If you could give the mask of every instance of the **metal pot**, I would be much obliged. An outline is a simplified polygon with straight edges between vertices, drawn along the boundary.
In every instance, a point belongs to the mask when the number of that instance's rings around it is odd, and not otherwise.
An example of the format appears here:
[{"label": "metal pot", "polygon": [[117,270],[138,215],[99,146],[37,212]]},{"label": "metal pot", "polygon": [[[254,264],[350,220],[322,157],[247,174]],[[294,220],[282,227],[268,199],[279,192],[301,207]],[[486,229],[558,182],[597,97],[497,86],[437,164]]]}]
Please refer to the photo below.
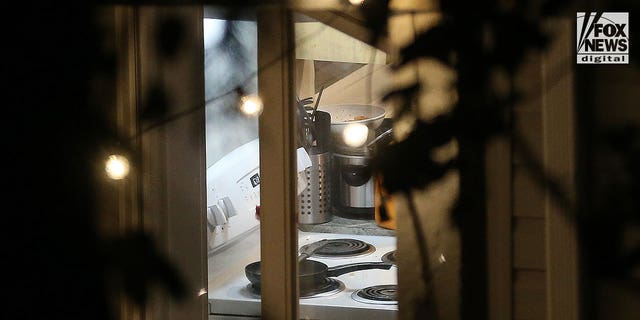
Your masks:
[{"label": "metal pot", "polygon": [[[394,264],[386,262],[366,262],[354,263],[330,267],[323,263],[313,260],[304,260],[299,263],[298,280],[300,288],[310,289],[323,284],[327,278],[339,276],[351,272],[370,269],[382,269],[387,270],[391,268]],[[255,288],[260,288],[261,276],[260,261],[249,264],[245,268],[245,274],[247,278]]]},{"label": "metal pot", "polygon": [[366,125],[375,130],[382,122],[385,116],[386,112],[384,108],[380,106],[359,104],[336,104],[334,105],[327,105],[319,106],[318,110],[319,110],[329,113],[331,117],[332,132],[341,133],[345,126],[352,123],[361,123]]},{"label": "metal pot", "polygon": [[[334,105],[329,105],[319,106],[318,110],[326,112],[331,116],[331,134],[334,145],[340,149],[345,147],[348,148],[343,141],[342,135],[348,124],[359,123],[366,125],[370,131],[373,131],[381,125],[385,117],[386,111],[383,107],[374,105],[354,104],[338,104]],[[372,135],[369,140],[375,138]]]},{"label": "metal pot", "polygon": [[334,153],[333,156],[334,191],[332,199],[333,211],[338,215],[350,218],[359,219],[374,219],[374,195],[375,187],[370,164],[370,157],[362,155],[349,155]]}]

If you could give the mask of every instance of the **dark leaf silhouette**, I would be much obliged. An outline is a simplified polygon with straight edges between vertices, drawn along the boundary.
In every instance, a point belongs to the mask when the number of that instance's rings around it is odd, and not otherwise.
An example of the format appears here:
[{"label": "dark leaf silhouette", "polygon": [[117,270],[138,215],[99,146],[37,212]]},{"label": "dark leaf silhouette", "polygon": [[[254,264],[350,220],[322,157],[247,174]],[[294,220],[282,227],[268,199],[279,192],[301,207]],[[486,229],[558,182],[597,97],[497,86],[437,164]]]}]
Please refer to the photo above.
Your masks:
[{"label": "dark leaf silhouette", "polygon": [[[583,219],[585,234],[583,241],[592,250],[590,254],[593,270],[597,275],[619,279],[635,279],[633,274],[640,266],[639,254],[640,250],[640,243],[627,240],[633,230],[640,227],[640,203],[637,198],[640,193],[640,170],[637,164],[640,163],[640,127],[634,126],[622,126],[605,131],[599,143],[601,150],[596,160],[596,189],[594,206]],[[636,278],[635,283],[636,289],[640,289],[640,282]]]},{"label": "dark leaf silhouette", "polygon": [[387,23],[390,13],[389,4],[389,0],[379,0],[375,1],[364,1],[361,5],[361,11],[364,18],[365,24],[371,32],[371,43],[375,43],[377,40],[386,35],[387,31]]},{"label": "dark leaf silhouette", "polygon": [[[454,160],[443,164],[437,163],[432,159],[432,150],[452,140],[455,128],[452,124],[452,118],[448,116],[440,116],[430,123],[418,121],[416,127],[405,140],[389,145],[382,150],[377,157],[373,159],[372,164],[374,171],[384,175],[383,187],[391,193],[398,192],[409,192],[414,189],[422,188],[432,182],[436,181],[455,165]],[[398,165],[400,161],[404,165]]]},{"label": "dark leaf silhouette", "polygon": [[490,31],[494,46],[490,49],[488,59],[490,63],[503,66],[513,73],[522,62],[527,51],[534,49],[541,49],[545,47],[548,42],[548,37],[542,30],[540,25],[535,21],[530,21],[526,17],[519,15],[501,14],[490,20]]},{"label": "dark leaf silhouette", "polygon": [[175,58],[177,53],[183,45],[185,37],[185,27],[182,21],[181,21],[175,17],[167,17],[161,22],[160,27],[157,31],[156,39],[157,51],[160,56],[164,58]]},{"label": "dark leaf silhouette", "polygon": [[164,254],[160,252],[148,235],[140,232],[136,232],[113,240],[105,244],[105,262],[107,266],[107,270],[111,272],[111,276],[118,279],[124,290],[138,305],[145,306],[151,291],[158,287],[165,289],[172,297],[178,300],[183,299],[186,295],[186,289],[183,277]]},{"label": "dark leaf silhouette", "polygon": [[159,121],[163,119],[167,114],[169,106],[169,97],[165,89],[160,83],[156,83],[152,85],[147,94],[146,100],[141,111],[139,116],[141,120],[148,121]]},{"label": "dark leaf silhouette", "polygon": [[396,117],[400,117],[407,113],[411,112],[412,107],[414,104],[413,97],[415,97],[418,93],[422,86],[418,83],[415,83],[407,87],[399,88],[391,91],[386,94],[382,99],[383,101],[388,102],[391,100],[395,99],[399,100],[398,104],[400,107],[397,113]]},{"label": "dark leaf silhouette", "polygon": [[414,42],[403,48],[400,52],[402,59],[399,65],[401,66],[413,61],[418,58],[426,58],[424,57],[434,58],[447,65],[452,66],[454,62],[453,55],[457,46],[455,42],[464,40],[459,37],[456,31],[454,23],[451,20],[447,19],[441,23],[418,35]]}]

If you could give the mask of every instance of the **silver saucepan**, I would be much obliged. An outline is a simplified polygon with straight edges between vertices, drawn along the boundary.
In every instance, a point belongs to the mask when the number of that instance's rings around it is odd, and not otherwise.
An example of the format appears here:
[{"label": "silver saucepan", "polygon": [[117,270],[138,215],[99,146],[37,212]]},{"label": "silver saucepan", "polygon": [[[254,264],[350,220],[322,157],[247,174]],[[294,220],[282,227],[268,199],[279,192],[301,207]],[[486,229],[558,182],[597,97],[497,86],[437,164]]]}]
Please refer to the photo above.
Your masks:
[{"label": "silver saucepan", "polygon": [[336,138],[340,138],[346,126],[353,123],[360,123],[366,125],[369,129],[374,130],[381,125],[386,113],[385,108],[376,105],[354,104],[336,104],[332,105],[322,105],[318,107],[318,110],[329,113],[331,117],[331,133]]}]

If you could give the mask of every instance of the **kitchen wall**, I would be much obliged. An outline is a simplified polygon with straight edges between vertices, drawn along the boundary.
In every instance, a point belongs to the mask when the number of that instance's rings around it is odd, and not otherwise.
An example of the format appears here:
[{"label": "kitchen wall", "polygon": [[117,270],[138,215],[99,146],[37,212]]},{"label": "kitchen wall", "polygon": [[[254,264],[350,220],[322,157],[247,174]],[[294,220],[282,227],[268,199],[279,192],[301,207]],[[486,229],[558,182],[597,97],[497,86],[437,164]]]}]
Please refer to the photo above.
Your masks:
[{"label": "kitchen wall", "polygon": [[[320,90],[324,87],[320,105],[343,104],[371,104],[388,107],[381,99],[390,89],[392,81],[392,73],[386,53],[354,37],[316,20],[312,17],[297,13],[295,27],[296,55],[296,93],[302,99],[309,97],[316,97]],[[392,108],[387,108],[387,117],[392,117]]]}]

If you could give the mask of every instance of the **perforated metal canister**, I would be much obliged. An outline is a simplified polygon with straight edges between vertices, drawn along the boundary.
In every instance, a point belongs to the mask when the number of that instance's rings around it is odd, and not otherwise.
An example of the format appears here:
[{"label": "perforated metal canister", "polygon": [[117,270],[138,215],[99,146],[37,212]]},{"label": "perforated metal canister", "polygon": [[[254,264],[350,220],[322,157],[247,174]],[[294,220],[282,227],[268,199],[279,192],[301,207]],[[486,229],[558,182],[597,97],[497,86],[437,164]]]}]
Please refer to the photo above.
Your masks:
[{"label": "perforated metal canister", "polygon": [[327,222],[331,220],[331,193],[330,172],[330,157],[329,152],[318,154],[310,154],[312,166],[306,169],[305,173],[307,180],[307,186],[299,196],[298,215],[298,222],[301,224],[317,224]]}]

